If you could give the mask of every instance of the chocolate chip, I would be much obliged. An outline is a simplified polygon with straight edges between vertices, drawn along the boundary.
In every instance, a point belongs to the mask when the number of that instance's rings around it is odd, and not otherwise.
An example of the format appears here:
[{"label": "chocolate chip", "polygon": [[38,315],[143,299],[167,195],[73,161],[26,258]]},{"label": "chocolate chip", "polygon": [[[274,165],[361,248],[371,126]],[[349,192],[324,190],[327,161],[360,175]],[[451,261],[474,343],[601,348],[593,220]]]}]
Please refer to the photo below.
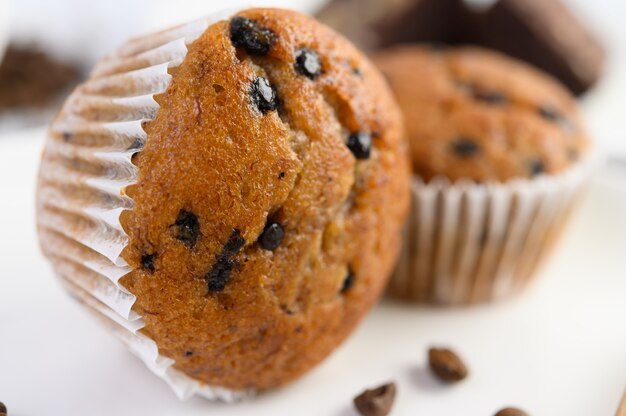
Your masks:
[{"label": "chocolate chip", "polygon": [[352,70],[353,74],[359,77],[361,77],[363,76],[363,72],[361,68],[355,67]]},{"label": "chocolate chip", "polygon": [[347,275],[344,280],[342,285],[341,292],[342,294],[345,293],[353,287],[355,279],[353,271],[350,268]]},{"label": "chocolate chip", "polygon": [[491,105],[497,106],[507,104],[508,100],[504,95],[498,92],[492,91],[486,91],[477,89],[473,91],[473,95],[474,99],[484,102]]},{"label": "chocolate chip", "polygon": [[284,179],[286,174],[284,173],[286,172],[280,172],[278,177],[280,178],[278,179]]},{"label": "chocolate chip", "polygon": [[266,78],[258,77],[253,82],[251,88],[251,98],[254,105],[261,113],[265,114],[270,111],[276,110],[278,106],[278,101],[275,90],[271,86]]},{"label": "chocolate chip", "polygon": [[480,152],[480,147],[473,139],[465,137],[460,137],[455,140],[452,144],[452,149],[455,154],[461,157],[470,157],[475,155]]},{"label": "chocolate chip", "polygon": [[221,255],[224,256],[231,256],[237,253],[245,244],[245,239],[241,235],[241,231],[235,227],[229,237],[229,239],[224,246]]},{"label": "chocolate chip", "polygon": [[369,389],[353,399],[354,405],[360,414],[364,416],[385,416],[390,413],[396,394],[396,388],[395,383],[389,383],[373,389]]},{"label": "chocolate chip", "polygon": [[175,229],[175,237],[184,243],[186,246],[191,247],[195,246],[200,234],[200,227],[198,219],[196,215],[186,210],[181,210],[174,225]]},{"label": "chocolate chip", "polygon": [[571,133],[574,129],[574,126],[571,121],[566,118],[562,114],[552,107],[548,106],[542,106],[538,108],[539,114],[546,120],[557,124],[565,130]]},{"label": "chocolate chip", "polygon": [[347,146],[352,152],[356,159],[367,159],[370,157],[372,142],[372,138],[370,133],[366,132],[356,132],[351,134],[348,138],[347,142]]},{"label": "chocolate chip", "polygon": [[277,222],[271,221],[266,224],[263,232],[259,238],[259,241],[262,247],[267,250],[274,250],[279,247],[284,237],[284,228]]},{"label": "chocolate chip", "polygon": [[271,30],[259,26],[258,22],[239,16],[235,16],[230,23],[230,38],[234,46],[238,48],[244,48],[247,53],[260,56],[265,55],[269,52],[276,42],[276,36]]},{"label": "chocolate chip", "polygon": [[461,381],[468,375],[468,371],[465,365],[459,357],[451,350],[443,348],[430,348],[428,352],[429,365],[432,372],[441,380],[447,383],[451,383]]},{"label": "chocolate chip", "polygon": [[530,173],[532,177],[539,175],[545,172],[545,167],[544,163],[540,160],[539,159],[535,159],[530,162],[529,167]]},{"label": "chocolate chip", "polygon": [[317,52],[313,50],[307,48],[303,48],[296,52],[296,60],[295,67],[297,72],[303,75],[312,80],[316,79],[321,73],[321,61],[319,56]]},{"label": "chocolate chip", "polygon": [[141,264],[142,268],[152,273],[155,271],[155,266],[154,261],[156,257],[156,254],[147,254],[142,256],[141,260]]},{"label": "chocolate chip", "polygon": [[69,132],[64,132],[63,131],[62,136],[63,141],[68,142],[73,138],[73,133]]},{"label": "chocolate chip", "polygon": [[529,416],[529,414],[524,411],[520,409],[511,407],[507,407],[502,409],[495,414],[495,416]]},{"label": "chocolate chip", "polygon": [[8,411],[5,405],[1,402],[0,403],[0,416],[7,416],[8,412]]},{"label": "chocolate chip", "polygon": [[231,258],[238,253],[241,248],[245,245],[245,241],[241,234],[240,230],[235,228],[223,248],[221,252],[217,255],[215,263],[209,272],[204,276],[207,283],[208,290],[211,292],[222,292],[229,281],[232,270],[240,264]]},{"label": "chocolate chip", "polygon": [[191,357],[193,355],[193,351],[188,351],[190,350],[186,351],[185,351],[184,355],[187,357]]}]

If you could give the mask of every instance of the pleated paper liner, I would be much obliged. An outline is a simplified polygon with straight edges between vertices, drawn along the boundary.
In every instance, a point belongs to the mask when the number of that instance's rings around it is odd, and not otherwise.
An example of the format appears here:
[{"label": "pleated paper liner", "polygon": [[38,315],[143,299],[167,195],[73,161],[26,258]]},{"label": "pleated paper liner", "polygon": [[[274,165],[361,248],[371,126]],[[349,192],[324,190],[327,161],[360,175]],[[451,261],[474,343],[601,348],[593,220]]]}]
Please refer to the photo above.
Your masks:
[{"label": "pleated paper liner", "polygon": [[439,177],[428,183],[414,177],[412,184],[412,206],[405,230],[404,245],[388,290],[389,294],[412,301],[445,305],[464,305],[482,303],[510,296],[521,291],[531,279],[538,267],[549,253],[566,222],[587,177],[588,163],[580,163],[563,174],[550,176],[546,175],[530,180],[520,179],[502,183],[479,184],[469,181],[453,183]]},{"label": "pleated paper liner", "polygon": [[251,391],[234,391],[201,383],[175,369],[173,360],[159,355],[157,343],[140,333],[145,321],[132,309],[136,298],[118,283],[131,270],[120,254],[129,242],[119,220],[122,211],[133,208],[133,201],[123,192],[127,186],[136,183],[138,171],[131,161],[132,155],[143,148],[146,138],[144,126],[156,117],[158,106],[153,96],[165,92],[171,80],[169,70],[182,62],[187,52],[187,46],[201,35],[208,26],[233,14],[229,11],[155,34],[133,40],[105,59],[95,68],[90,79],[74,91],[50,129],[39,174],[38,205],[38,220],[42,249],[52,261],[67,290],[123,341],[156,375],[165,380],[182,400],[196,393],[207,398],[231,401],[250,395]]}]

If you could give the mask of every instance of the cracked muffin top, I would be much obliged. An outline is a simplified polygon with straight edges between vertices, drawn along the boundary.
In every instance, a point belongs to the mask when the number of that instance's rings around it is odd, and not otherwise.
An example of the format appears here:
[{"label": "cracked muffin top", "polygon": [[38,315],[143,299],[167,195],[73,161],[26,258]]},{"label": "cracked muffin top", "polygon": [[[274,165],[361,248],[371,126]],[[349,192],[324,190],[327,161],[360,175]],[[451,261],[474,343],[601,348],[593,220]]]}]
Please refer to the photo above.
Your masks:
[{"label": "cracked muffin top", "polygon": [[[155,98],[160,106],[154,119],[143,127],[148,136],[144,148],[132,157],[139,173],[137,183],[125,189],[134,202],[133,208],[122,213],[120,221],[130,240],[122,255],[133,270],[120,281],[137,299],[133,309],[145,318],[144,334],[157,341],[160,353],[175,360],[175,367],[201,382],[235,389],[275,387],[290,381],[321,361],[347,336],[380,295],[393,266],[400,244],[400,231],[408,206],[410,165],[400,112],[379,72],[348,41],[311,18],[293,12],[274,9],[250,9],[212,25],[190,45],[184,61],[170,72],[172,78],[166,91]],[[142,40],[135,40],[135,48],[140,52]]]},{"label": "cracked muffin top", "polygon": [[588,152],[589,142],[580,120],[575,99],[558,81],[524,63],[492,51],[471,47],[444,49],[426,45],[408,45],[390,49],[376,55],[374,61],[387,78],[404,113],[411,151],[414,173],[428,181],[437,176],[442,176],[451,180],[470,179],[477,182],[504,181],[515,178],[532,178],[541,174],[557,174],[565,171]]}]

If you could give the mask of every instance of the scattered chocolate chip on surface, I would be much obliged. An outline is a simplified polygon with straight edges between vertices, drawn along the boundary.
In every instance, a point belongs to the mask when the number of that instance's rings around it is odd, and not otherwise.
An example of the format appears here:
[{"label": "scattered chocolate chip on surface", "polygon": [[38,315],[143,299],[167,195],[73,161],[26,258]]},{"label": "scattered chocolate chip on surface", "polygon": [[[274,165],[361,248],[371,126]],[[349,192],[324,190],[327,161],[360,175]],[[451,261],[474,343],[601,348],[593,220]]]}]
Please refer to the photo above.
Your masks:
[{"label": "scattered chocolate chip on surface", "polygon": [[347,144],[348,147],[351,151],[356,159],[363,160],[369,158],[371,153],[372,139],[371,134],[367,132],[357,132],[352,134],[348,137]]},{"label": "scattered chocolate chip on surface", "polygon": [[284,237],[284,230],[282,226],[278,223],[273,221],[269,221],[266,225],[263,232],[259,238],[259,241],[262,247],[267,250],[274,250],[280,246]]},{"label": "scattered chocolate chip on surface", "polygon": [[200,235],[200,227],[198,219],[196,215],[186,210],[181,210],[174,225],[175,229],[175,237],[189,247],[194,247]]},{"label": "scattered chocolate chip on surface", "polygon": [[240,264],[231,258],[239,252],[241,248],[245,245],[245,239],[242,237],[239,229],[235,228],[232,232],[222,250],[217,256],[216,261],[212,268],[205,276],[207,287],[209,292],[222,292],[230,280],[232,270]]},{"label": "scattered chocolate chip on surface", "polygon": [[520,409],[512,407],[509,407],[501,409],[493,416],[528,416],[530,415],[526,412]]},{"label": "scattered chocolate chip on surface", "polygon": [[353,287],[355,279],[353,271],[350,268],[347,275],[344,280],[342,285],[341,292],[342,294],[345,293]]},{"label": "scattered chocolate chip on surface", "polygon": [[148,272],[152,273],[155,271],[155,266],[154,261],[156,257],[156,254],[147,254],[142,256],[141,261],[141,267],[145,270],[150,271]]},{"label": "scattered chocolate chip on surface", "polygon": [[459,356],[450,349],[442,348],[430,348],[428,352],[429,365],[432,372],[442,381],[449,383],[457,382],[466,378],[468,374],[467,368]]},{"label": "scattered chocolate chip on surface", "polygon": [[395,383],[389,383],[373,389],[369,389],[353,399],[355,407],[362,416],[385,416],[390,413],[396,394],[396,387]]},{"label": "scattered chocolate chip on surface", "polygon": [[252,101],[255,106],[261,113],[265,114],[270,111],[276,110],[278,106],[278,101],[276,93],[266,78],[258,77],[253,82],[251,88],[251,95]]},{"label": "scattered chocolate chip on surface", "polygon": [[258,22],[239,16],[235,16],[230,23],[230,37],[235,47],[245,49],[246,52],[252,55],[262,56],[267,54],[275,44],[276,40],[276,35],[271,30],[259,26]]},{"label": "scattered chocolate chip on surface", "polygon": [[319,56],[317,52],[311,49],[305,48],[296,51],[296,62],[295,67],[298,73],[303,75],[312,80],[315,80],[321,73],[321,61]]},{"label": "scattered chocolate chip on surface", "polygon": [[480,152],[480,148],[476,142],[472,139],[464,137],[460,137],[455,140],[452,144],[452,149],[455,154],[461,157],[470,157],[475,155]]}]

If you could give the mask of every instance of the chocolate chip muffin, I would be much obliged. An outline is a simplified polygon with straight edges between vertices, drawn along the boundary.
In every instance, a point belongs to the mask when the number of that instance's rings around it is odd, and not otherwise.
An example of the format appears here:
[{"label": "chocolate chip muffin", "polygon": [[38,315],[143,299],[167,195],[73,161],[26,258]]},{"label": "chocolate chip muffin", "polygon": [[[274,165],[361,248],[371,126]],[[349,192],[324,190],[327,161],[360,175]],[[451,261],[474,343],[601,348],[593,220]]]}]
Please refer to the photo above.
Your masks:
[{"label": "chocolate chip muffin", "polygon": [[[75,294],[85,291],[112,310],[116,305],[101,287],[103,276],[116,283],[117,295],[133,298],[132,308],[123,324],[139,318],[143,326],[136,335],[155,342],[160,355],[172,360],[172,369],[202,384],[238,391],[266,389],[286,384],[316,365],[346,338],[381,294],[400,248],[400,231],[408,209],[410,164],[400,112],[380,73],[348,41],[309,17],[279,9],[249,9],[225,19],[196,23],[132,41],[100,63],[88,81],[75,91],[54,123],[44,152],[39,183],[38,214],[41,246],[63,279]],[[70,177],[49,173],[70,172]]]},{"label": "chocolate chip muffin", "polygon": [[414,172],[427,180],[441,174],[453,181],[465,178],[480,182],[493,181],[505,181],[515,178],[531,178],[543,173],[556,174],[563,172],[574,164],[586,153],[589,143],[579,116],[575,100],[557,81],[527,65],[495,52],[469,47],[444,51],[425,46],[409,46],[392,49],[377,56],[376,62],[388,79],[405,114],[411,149]]},{"label": "chocolate chip muffin", "polygon": [[413,192],[414,207],[402,261],[392,291],[406,297],[443,303],[471,303],[513,293],[527,281],[545,254],[563,222],[581,178],[581,166],[590,146],[573,96],[555,80],[523,63],[491,51],[469,47],[454,49],[444,49],[413,45],[394,48],[378,54],[374,60],[386,76],[404,112],[411,151],[414,175]]}]

